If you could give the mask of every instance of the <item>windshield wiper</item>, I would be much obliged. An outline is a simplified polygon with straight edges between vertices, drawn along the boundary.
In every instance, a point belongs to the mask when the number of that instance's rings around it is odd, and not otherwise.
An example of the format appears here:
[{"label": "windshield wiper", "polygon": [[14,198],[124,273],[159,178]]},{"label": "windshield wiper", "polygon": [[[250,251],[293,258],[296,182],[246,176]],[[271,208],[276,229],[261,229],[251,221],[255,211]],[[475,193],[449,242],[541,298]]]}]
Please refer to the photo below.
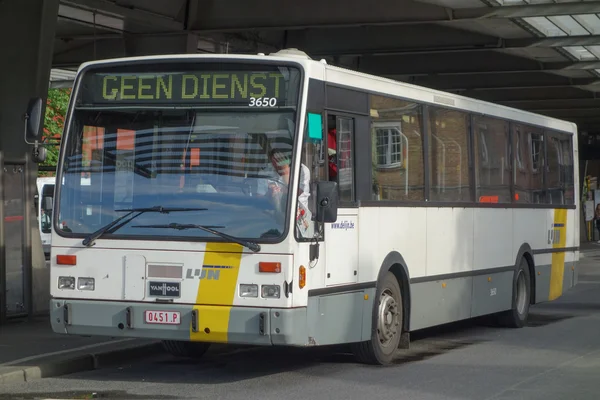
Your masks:
[{"label": "windshield wiper", "polygon": [[134,213],[139,213],[130,219],[131,220],[144,213],[149,212],[155,212],[164,213],[186,211],[201,211],[208,210],[205,208],[183,208],[171,207],[156,206],[152,207],[127,209],[114,210],[117,212],[127,212],[126,214],[118,218],[89,235],[82,241],[82,245],[89,247],[93,245],[95,240],[97,239],[112,228],[118,223]]},{"label": "windshield wiper", "polygon": [[227,240],[231,242],[237,243],[243,246],[248,248],[254,252],[258,252],[261,248],[260,245],[254,242],[242,240],[224,233],[215,230],[210,228],[225,228],[221,226],[208,226],[192,224],[188,224],[170,223],[171,224],[153,225],[143,225],[131,226],[134,228],[152,228],[175,229],[179,230],[194,229],[200,229],[218,236]]}]

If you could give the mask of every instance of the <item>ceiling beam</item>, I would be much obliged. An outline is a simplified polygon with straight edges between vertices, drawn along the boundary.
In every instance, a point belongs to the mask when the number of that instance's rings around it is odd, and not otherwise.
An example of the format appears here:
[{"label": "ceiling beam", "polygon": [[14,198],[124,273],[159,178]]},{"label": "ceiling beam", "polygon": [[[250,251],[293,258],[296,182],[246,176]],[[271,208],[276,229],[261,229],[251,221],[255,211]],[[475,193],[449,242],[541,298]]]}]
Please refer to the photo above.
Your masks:
[{"label": "ceiling beam", "polygon": [[575,15],[600,13],[600,1],[587,1],[585,2],[551,3],[519,5],[514,5],[498,7],[482,8],[473,8],[454,10],[453,15],[459,19],[468,19],[473,18],[480,19],[503,18],[507,19],[537,17],[543,17],[565,15]]},{"label": "ceiling beam", "polygon": [[600,44],[600,35],[580,35],[576,36],[555,37],[541,38],[523,38],[502,40],[503,44],[505,48],[530,48],[534,47],[551,48],[571,46],[588,46]]},{"label": "ceiling beam", "polygon": [[[204,0],[198,10],[198,15],[191,29],[197,32],[223,32],[251,30],[255,31],[268,30],[294,30],[320,27],[325,28],[333,28],[365,26],[417,25],[422,23],[449,22],[458,21],[452,10],[436,5],[410,0],[397,1],[393,0],[379,0],[373,3],[362,0],[305,0],[301,2],[274,0],[263,0],[258,8],[255,3],[244,0],[229,0],[225,2],[218,0]],[[492,11],[490,7],[483,7],[486,12]]]},{"label": "ceiling beam", "polygon": [[[291,30],[313,28],[334,28],[364,26],[390,26],[440,23],[451,24],[457,22],[476,21],[484,19],[503,19],[574,14],[587,14],[600,13],[600,2],[594,1],[575,3],[541,4],[495,7],[481,7],[458,9],[452,9],[432,4],[408,0],[404,0],[400,3],[389,0],[383,0],[373,3],[357,0],[331,0],[324,2],[317,0],[306,0],[300,3],[286,2],[283,8],[280,0],[264,0],[258,8],[253,3],[242,0],[231,0],[227,2],[216,0],[205,0],[202,7],[198,7],[198,15],[192,29],[199,32],[213,31],[274,30]],[[264,9],[270,9],[271,13],[264,13]],[[341,8],[344,12],[338,13]],[[318,13],[313,12],[318,9]]]},{"label": "ceiling beam", "polygon": [[506,106],[520,109],[533,111],[541,109],[553,109],[576,108],[600,107],[600,98],[594,98],[590,97],[588,98],[556,98],[532,100],[517,100],[499,101],[498,103]]},{"label": "ceiling beam", "polygon": [[593,92],[576,87],[547,87],[534,89],[526,88],[517,88],[509,90],[473,90],[459,93],[464,96],[498,104],[502,104],[508,101],[536,101],[553,98],[593,98]]},{"label": "ceiling beam", "polygon": [[491,79],[486,75],[454,76],[403,77],[400,80],[413,84],[445,91],[460,92],[474,90],[508,90],[528,88],[530,89],[592,85],[600,83],[600,78],[593,77],[585,78],[574,78],[570,79],[562,76],[538,72],[519,75],[511,74],[499,76]]},{"label": "ceiling beam", "polygon": [[600,69],[600,61],[591,61],[577,62],[569,61],[544,63],[534,60],[507,54],[492,50],[486,52],[476,53],[464,53],[459,57],[444,53],[413,55],[394,55],[378,57],[374,56],[355,57],[354,67],[363,72],[381,76],[406,75],[418,76],[427,75],[458,75],[512,73],[534,72],[538,71],[555,72],[567,70],[589,70]]},{"label": "ceiling beam", "polygon": [[[466,38],[458,38],[453,40],[452,35],[443,39],[439,35],[425,34],[421,37],[415,36],[402,36],[402,32],[395,32],[401,37],[370,34],[362,29],[355,29],[363,32],[356,32],[357,40],[348,40],[338,43],[331,40],[337,36],[335,31],[327,30],[322,30],[322,36],[318,38],[313,36],[310,41],[302,46],[294,45],[290,47],[303,47],[305,51],[314,57],[335,56],[379,56],[402,55],[413,55],[433,53],[454,53],[479,52],[493,50],[504,50],[528,48],[557,48],[569,46],[589,46],[600,45],[600,35],[578,36],[550,38],[533,38],[505,39],[473,34],[468,41]],[[437,28],[425,25],[409,28],[413,30],[423,28],[427,30],[433,30]],[[367,40],[372,36],[377,36],[377,40]],[[396,41],[388,40],[391,44],[386,44],[386,37]],[[403,42],[402,37],[412,38]],[[415,43],[412,39],[416,37],[419,43]],[[348,31],[346,38],[353,36]],[[372,45],[377,42],[377,46]],[[459,30],[451,29],[456,32]],[[380,27],[371,30],[379,29]]]},{"label": "ceiling beam", "polygon": [[98,13],[133,21],[141,25],[155,27],[159,27],[166,30],[175,31],[180,31],[184,29],[184,24],[164,15],[155,13],[137,8],[131,7],[124,7],[117,5],[113,2],[105,0],[60,0],[61,4],[67,5],[76,8],[90,11],[94,11]]}]

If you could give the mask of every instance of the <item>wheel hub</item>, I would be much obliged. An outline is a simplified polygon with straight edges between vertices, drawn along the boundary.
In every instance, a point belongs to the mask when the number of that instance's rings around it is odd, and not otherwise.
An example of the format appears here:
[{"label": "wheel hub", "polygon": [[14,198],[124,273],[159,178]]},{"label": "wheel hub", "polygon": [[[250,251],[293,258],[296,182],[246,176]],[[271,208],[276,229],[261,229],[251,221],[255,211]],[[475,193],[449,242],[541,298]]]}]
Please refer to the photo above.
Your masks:
[{"label": "wheel hub", "polygon": [[378,313],[378,323],[377,330],[380,343],[385,346],[389,343],[398,332],[398,328],[400,324],[400,317],[398,309],[398,304],[389,290],[385,290],[381,295]]}]

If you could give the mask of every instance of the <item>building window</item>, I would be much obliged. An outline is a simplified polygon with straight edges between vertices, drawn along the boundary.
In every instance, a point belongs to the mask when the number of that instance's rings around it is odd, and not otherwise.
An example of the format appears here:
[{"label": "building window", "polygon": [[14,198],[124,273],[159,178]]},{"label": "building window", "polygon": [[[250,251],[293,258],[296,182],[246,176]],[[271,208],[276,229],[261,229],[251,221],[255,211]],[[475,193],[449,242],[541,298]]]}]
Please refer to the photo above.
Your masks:
[{"label": "building window", "polygon": [[389,127],[383,126],[375,127],[377,154],[377,166],[380,168],[392,168],[401,166],[403,161],[404,139],[401,130],[398,126],[394,125]]}]

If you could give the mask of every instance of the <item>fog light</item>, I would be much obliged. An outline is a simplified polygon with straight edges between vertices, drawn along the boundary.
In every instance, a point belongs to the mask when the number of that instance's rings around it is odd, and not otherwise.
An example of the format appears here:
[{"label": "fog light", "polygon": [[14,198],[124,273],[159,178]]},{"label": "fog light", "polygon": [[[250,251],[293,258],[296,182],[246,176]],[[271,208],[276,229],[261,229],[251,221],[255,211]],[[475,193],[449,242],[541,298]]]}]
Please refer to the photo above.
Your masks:
[{"label": "fog light", "polygon": [[74,289],[75,287],[75,278],[73,277],[59,277],[58,282],[58,288],[61,289]]},{"label": "fog light", "polygon": [[278,285],[262,285],[261,288],[261,296],[264,298],[280,298],[280,286]]},{"label": "fog light", "polygon": [[95,288],[95,282],[94,278],[79,278],[78,281],[78,290],[88,290],[93,291]]},{"label": "fog light", "polygon": [[258,297],[258,285],[254,284],[240,284],[239,293],[240,297]]}]

